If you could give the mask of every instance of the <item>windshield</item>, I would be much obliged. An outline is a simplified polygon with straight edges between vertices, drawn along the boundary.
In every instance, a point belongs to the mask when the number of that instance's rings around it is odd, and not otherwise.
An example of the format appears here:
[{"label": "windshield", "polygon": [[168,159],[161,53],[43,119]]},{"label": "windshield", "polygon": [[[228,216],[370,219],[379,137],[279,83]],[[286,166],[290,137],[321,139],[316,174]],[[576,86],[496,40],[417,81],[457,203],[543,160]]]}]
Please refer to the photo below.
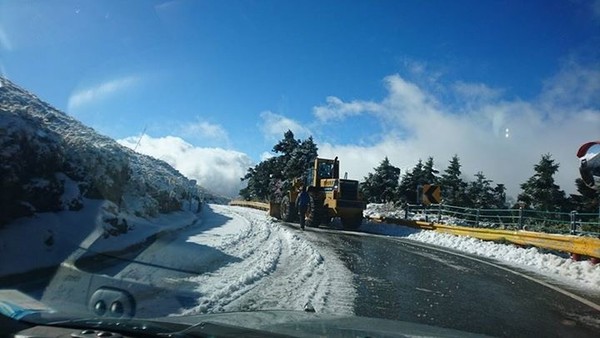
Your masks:
[{"label": "windshield", "polygon": [[91,326],[90,318],[139,320],[178,328],[209,321],[290,335],[302,332],[328,336],[325,326],[370,336],[406,332],[438,335],[443,330],[495,336],[598,336],[600,332],[600,181],[600,2],[596,0],[518,1],[185,1],[0,1],[0,313],[20,325],[80,323]]}]

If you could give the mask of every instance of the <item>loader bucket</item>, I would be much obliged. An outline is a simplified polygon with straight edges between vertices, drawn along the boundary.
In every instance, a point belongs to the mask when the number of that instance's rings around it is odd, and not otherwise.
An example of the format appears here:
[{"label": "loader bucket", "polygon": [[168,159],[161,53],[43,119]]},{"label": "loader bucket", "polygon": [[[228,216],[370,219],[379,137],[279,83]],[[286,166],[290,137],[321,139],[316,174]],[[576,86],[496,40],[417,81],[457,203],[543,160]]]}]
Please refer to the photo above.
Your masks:
[{"label": "loader bucket", "polygon": [[274,202],[269,202],[269,216],[274,217],[279,219],[281,214],[280,211],[280,203]]}]

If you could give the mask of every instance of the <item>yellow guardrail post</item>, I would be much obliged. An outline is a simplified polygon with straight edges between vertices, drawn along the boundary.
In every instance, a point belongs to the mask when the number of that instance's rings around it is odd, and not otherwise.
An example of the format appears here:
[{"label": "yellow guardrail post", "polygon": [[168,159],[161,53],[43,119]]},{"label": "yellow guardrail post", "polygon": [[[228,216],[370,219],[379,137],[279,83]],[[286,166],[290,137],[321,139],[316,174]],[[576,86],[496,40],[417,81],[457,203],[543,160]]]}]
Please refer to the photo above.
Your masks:
[{"label": "yellow guardrail post", "polygon": [[267,203],[250,201],[234,200],[229,202],[229,205],[236,206],[248,207],[261,210],[268,211],[269,211],[269,204]]}]

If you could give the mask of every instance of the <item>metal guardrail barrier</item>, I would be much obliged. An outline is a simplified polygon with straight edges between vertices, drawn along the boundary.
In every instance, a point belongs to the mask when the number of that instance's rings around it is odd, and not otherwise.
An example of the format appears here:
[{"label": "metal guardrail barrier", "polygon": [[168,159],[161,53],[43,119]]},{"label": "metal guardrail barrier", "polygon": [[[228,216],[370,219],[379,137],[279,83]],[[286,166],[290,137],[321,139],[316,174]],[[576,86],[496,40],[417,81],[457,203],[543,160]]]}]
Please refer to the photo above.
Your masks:
[{"label": "metal guardrail barrier", "polygon": [[600,237],[600,215],[596,213],[579,213],[574,211],[569,213],[537,211],[526,209],[481,209],[467,208],[438,204],[427,207],[419,205],[406,205],[404,209],[406,219],[410,218],[425,221],[431,221],[440,224],[452,224],[466,227],[500,229],[505,230],[525,230],[548,233],[560,234],[583,235],[594,237]]},{"label": "metal guardrail barrier", "polygon": [[236,206],[248,207],[261,210],[268,211],[269,211],[269,205],[268,203],[258,202],[248,201],[238,200],[234,200],[229,203],[229,205]]},{"label": "metal guardrail barrier", "polygon": [[434,223],[436,222],[419,221],[381,217],[371,219],[375,221],[396,224],[457,235],[477,238],[482,240],[501,241],[509,242],[520,245],[527,245],[579,255],[588,256],[596,260],[600,259],[600,238],[573,235],[553,234],[521,230],[507,230],[484,228],[478,228]]},{"label": "metal guardrail barrier", "polygon": [[[385,222],[405,225],[434,230],[441,232],[478,238],[483,240],[506,241],[521,245],[528,245],[570,253],[575,257],[579,255],[589,256],[596,261],[600,258],[600,218],[599,214],[573,212],[569,213],[553,212],[542,212],[524,209],[475,209],[444,205],[440,204],[427,207],[412,205],[405,205],[405,220],[385,218]],[[410,213],[415,220],[408,221]]]}]

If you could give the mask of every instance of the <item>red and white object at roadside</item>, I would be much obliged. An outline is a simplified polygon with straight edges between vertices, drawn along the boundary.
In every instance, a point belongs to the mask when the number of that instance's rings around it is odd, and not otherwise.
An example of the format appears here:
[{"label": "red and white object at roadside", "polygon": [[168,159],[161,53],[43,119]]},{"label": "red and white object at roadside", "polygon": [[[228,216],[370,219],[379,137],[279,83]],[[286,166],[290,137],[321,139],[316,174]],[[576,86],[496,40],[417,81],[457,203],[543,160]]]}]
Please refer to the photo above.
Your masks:
[{"label": "red and white object at roadside", "polygon": [[579,149],[576,156],[580,159],[580,175],[585,184],[591,188],[596,190],[600,190],[600,141],[594,141],[583,144]]}]

